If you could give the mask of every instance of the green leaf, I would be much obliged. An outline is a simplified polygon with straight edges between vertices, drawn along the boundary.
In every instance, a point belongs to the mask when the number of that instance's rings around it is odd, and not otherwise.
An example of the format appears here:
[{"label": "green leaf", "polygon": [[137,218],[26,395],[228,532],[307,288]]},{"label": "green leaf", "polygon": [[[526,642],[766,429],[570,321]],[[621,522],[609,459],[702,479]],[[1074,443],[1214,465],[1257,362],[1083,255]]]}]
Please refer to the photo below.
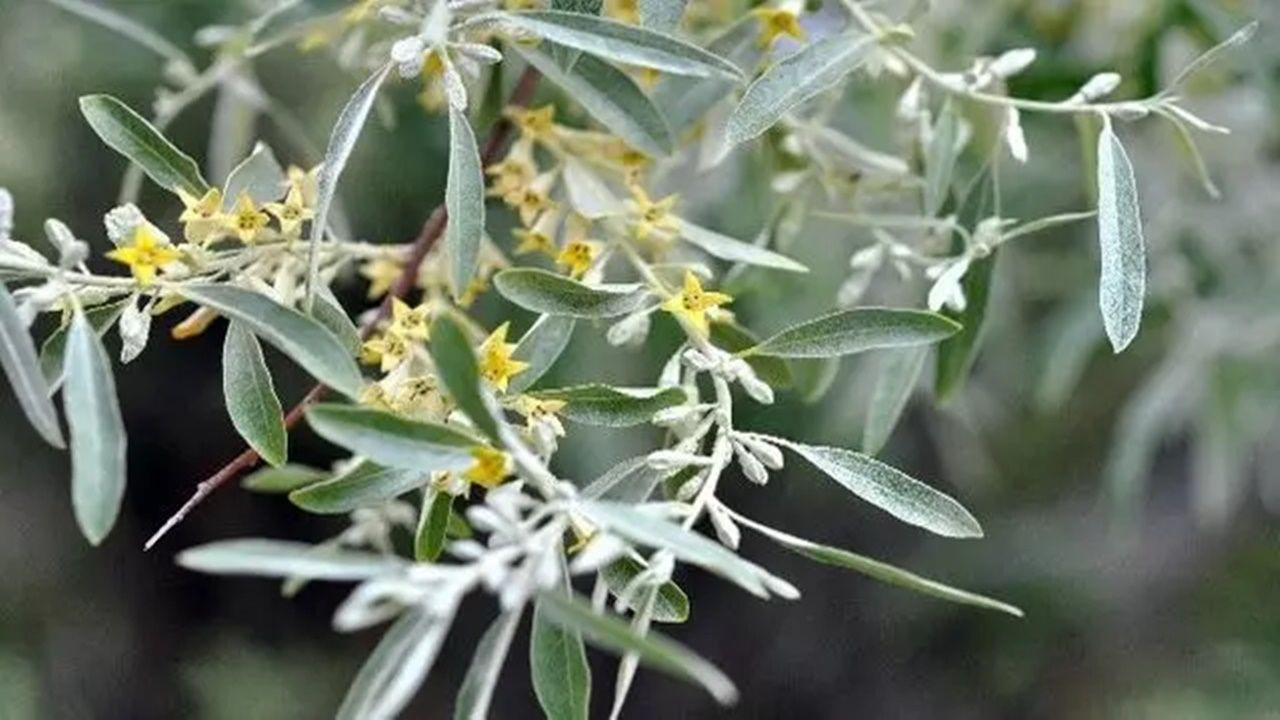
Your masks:
[{"label": "green leaf", "polygon": [[318,469],[300,465],[289,464],[279,467],[264,467],[245,477],[241,483],[241,487],[251,491],[269,494],[283,494],[325,479],[329,474]]},{"label": "green leaf", "polygon": [[223,390],[228,413],[237,432],[265,461],[274,466],[282,466],[287,458],[288,434],[284,424],[283,411],[275,392],[270,372],[256,337],[241,323],[234,321],[228,325],[223,351]]},{"label": "green leaf", "polygon": [[449,493],[432,488],[427,490],[423,500],[419,521],[415,534],[415,559],[419,562],[436,562],[442,553],[447,539],[449,522],[452,516],[454,496]]},{"label": "green leaf", "polygon": [[394,556],[311,545],[305,543],[267,539],[247,538],[212,542],[183,551],[177,557],[178,564],[188,569],[206,573],[300,578],[335,581],[359,581],[404,568],[405,562]]},{"label": "green leaf", "polygon": [[494,277],[494,285],[505,298],[525,309],[546,314],[586,318],[606,318],[631,313],[641,308],[649,301],[650,293],[639,285],[620,285],[588,286],[565,276],[534,268],[514,268],[499,272]]},{"label": "green leaf", "polygon": [[576,102],[582,105],[590,115],[633,148],[651,156],[665,156],[672,152],[674,144],[670,130],[663,116],[630,76],[614,67],[591,56],[580,56],[574,64],[571,71],[565,71],[549,56],[536,49],[517,45],[512,46],[526,61],[563,90]]},{"label": "green leaf", "polygon": [[571,339],[576,323],[576,319],[566,316],[542,315],[522,337],[513,353],[513,358],[518,361],[527,363],[528,367],[510,380],[508,390],[509,394],[519,394],[531,387],[544,375],[561,355]]},{"label": "green leaf", "polygon": [[289,493],[289,500],[301,509],[318,514],[336,514],[347,513],[363,507],[377,506],[424,485],[430,476],[422,470],[383,467],[373,462],[365,461],[334,477],[296,489]]},{"label": "green leaf", "polygon": [[879,367],[874,388],[868,406],[867,415],[862,438],[862,451],[870,455],[876,455],[884,447],[908,402],[922,372],[927,355],[927,348],[909,348],[888,353]]},{"label": "green leaf", "polygon": [[993,610],[1022,618],[1024,613],[1016,607],[982,595],[959,589],[877,560],[845,550],[815,543],[789,534],[735,514],[735,519],[789,550],[819,562],[856,571],[884,583],[955,603]]},{"label": "green leaf", "polygon": [[995,266],[999,252],[995,250],[990,256],[973,261],[961,284],[966,301],[965,311],[956,314],[948,310],[943,312],[961,325],[960,331],[939,343],[936,363],[935,382],[935,393],[939,399],[946,399],[962,386],[969,373],[976,358],[985,325],[986,313],[990,298]]},{"label": "green leaf", "polygon": [[588,720],[590,705],[591,676],[581,635],[575,629],[558,624],[548,617],[547,601],[541,596],[535,603],[530,641],[530,663],[533,687],[540,706],[548,720]]},{"label": "green leaf", "polygon": [[[834,385],[842,365],[841,357],[796,358],[790,361],[790,371],[794,379],[793,387],[800,400],[807,404],[817,404]],[[748,359],[763,358],[768,356],[752,356]],[[772,358],[777,361],[786,362],[778,358]]]},{"label": "green leaf", "polygon": [[659,32],[668,33],[676,31],[684,14],[687,0],[638,0],[638,10],[642,26]]},{"label": "green leaf", "polygon": [[708,51],[672,36],[597,16],[563,12],[533,10],[498,14],[505,22],[555,43],[628,65],[649,68],[679,75],[702,77],[720,76],[736,80],[742,79],[742,71],[732,63]]},{"label": "green leaf", "polygon": [[306,278],[307,298],[305,307],[310,311],[314,305],[314,298],[318,285],[319,245],[324,239],[328,226],[328,217],[339,179],[351,155],[367,120],[381,86],[390,72],[392,65],[388,63],[379,68],[359,86],[340,113],[331,133],[319,177],[314,217],[311,222],[308,253],[308,266]]},{"label": "green leaf", "polygon": [[906,347],[931,344],[951,336],[961,329],[954,321],[937,314],[923,311],[880,308],[860,308],[836,312],[790,328],[779,333],[743,353],[745,355],[764,355],[795,358],[837,357],[878,349]]},{"label": "green leaf", "polygon": [[976,519],[954,499],[892,467],[863,454],[840,448],[808,445],[772,436],[760,436],[762,440],[785,446],[800,455],[849,491],[906,523],[917,526],[946,537],[966,538],[983,536],[982,530]]},{"label": "green leaf", "polygon": [[609,427],[628,427],[648,422],[657,411],[682,404],[686,401],[685,391],[679,387],[666,388],[622,389],[600,384],[589,384],[573,387],[538,391],[532,394],[539,399],[563,401],[567,404],[561,412],[568,419],[579,423]]},{"label": "green leaf", "polygon": [[470,449],[478,444],[477,440],[448,427],[408,419],[368,407],[318,403],[307,410],[306,417],[311,427],[322,437],[384,466],[427,472],[439,470],[460,470],[468,467],[471,461]]},{"label": "green leaf", "polygon": [[441,615],[419,605],[408,609],[386,632],[353,681],[336,716],[339,720],[394,720],[406,706],[428,675],[448,632],[453,616],[452,607],[447,614]]},{"label": "green leaf", "polygon": [[66,378],[63,393],[64,409],[69,423],[72,472],[72,500],[76,518],[82,532],[92,545],[98,545],[107,535],[118,517],[126,482],[126,436],[108,356],[100,340],[83,314],[77,311],[71,323],[66,350]]},{"label": "green leaf", "polygon": [[680,560],[703,568],[735,583],[749,592],[762,598],[770,596],[762,579],[766,574],[762,569],[737,555],[715,542],[642,510],[638,506],[606,501],[584,501],[579,506],[594,524],[631,542],[643,546],[669,550]]},{"label": "green leaf", "polygon": [[[785,359],[764,355],[747,355],[744,359],[760,379],[776,389],[785,389],[793,386],[794,380],[792,369]],[[714,345],[730,352],[739,352],[747,350],[759,344],[759,339],[749,330],[735,323],[715,321],[710,324],[710,339]]]},{"label": "green leaf", "polygon": [[0,363],[28,420],[46,442],[57,448],[64,448],[65,444],[54,405],[50,399],[51,390],[41,370],[34,343],[25,324],[19,316],[12,296],[4,286],[0,283]]},{"label": "green leaf", "polygon": [[815,41],[770,67],[749,86],[727,121],[725,140],[729,148],[759,136],[777,122],[790,110],[833,86],[864,63],[875,45],[874,39],[861,33],[845,32]]},{"label": "green leaf", "polygon": [[154,126],[116,98],[101,94],[84,96],[79,99],[81,112],[93,130],[107,145],[139,166],[152,180],[165,189],[174,192],[182,190],[198,197],[208,189],[208,185],[202,177],[195,161],[172,145]]},{"label": "green leaf", "polygon": [[953,102],[949,98],[945,103],[934,127],[929,145],[925,150],[925,161],[924,212],[927,217],[933,217],[937,215],[950,195],[951,183],[958,157],[959,119]]},{"label": "green leaf", "polygon": [[[41,345],[39,364],[43,375],[50,389],[51,394],[61,386],[64,377],[66,345],[70,324],[51,332]],[[97,334],[101,339],[121,316],[125,308],[134,301],[131,297],[111,303],[96,306],[85,310],[85,314]]]},{"label": "green leaf", "polygon": [[329,288],[324,286],[317,288],[316,300],[310,315],[339,340],[352,356],[358,355],[362,343],[359,330],[352,321],[350,317]]},{"label": "green leaf", "polygon": [[481,638],[477,646],[470,666],[459,689],[453,717],[457,720],[483,720],[487,717],[493,693],[522,615],[522,608],[506,611],[497,617]]},{"label": "green leaf", "polygon": [[681,221],[681,238],[718,258],[732,262],[785,271],[804,273],[809,271],[807,267],[784,255],[772,251],[707,229],[687,221]]},{"label": "green leaf", "polygon": [[243,323],[326,385],[350,397],[358,396],[364,384],[353,357],[338,339],[316,321],[259,293],[228,285],[194,284],[181,287],[181,293],[196,303],[206,306]]},{"label": "green leaf", "polygon": [[[689,616],[689,599],[685,592],[672,581],[667,581],[658,587],[658,592],[651,617],[654,621],[666,623],[685,623]],[[611,592],[616,596],[621,596],[631,582],[645,567],[640,561],[632,557],[623,557],[607,566],[601,570],[601,577]],[[628,608],[634,611],[634,607],[627,605]]]},{"label": "green leaf", "polygon": [[440,315],[432,322],[428,347],[438,375],[449,395],[475,426],[492,439],[500,442],[497,422],[490,408],[490,403],[482,394],[479,371],[474,353],[464,331],[454,320],[446,315]]},{"label": "green leaf", "polygon": [[722,704],[728,705],[736,701],[737,691],[731,680],[712,664],[676,642],[656,634],[644,636],[635,633],[628,624],[616,618],[595,613],[590,606],[578,599],[555,593],[544,593],[539,599],[539,607],[548,621],[580,632],[593,643],[620,653],[635,653],[643,663],[674,676],[699,684]]},{"label": "green leaf", "polygon": [[1107,121],[1098,140],[1098,217],[1101,257],[1100,294],[1099,301],[1106,331],[1115,353],[1121,352],[1132,342],[1140,326],[1144,300],[1146,275],[1145,248],[1136,182],[1132,166],[1122,145]]},{"label": "green leaf", "polygon": [[[665,75],[660,81],[652,94],[653,101],[667,119],[673,131],[682,132],[701,119],[736,87],[736,83],[719,77],[707,78],[693,78],[675,75]],[[753,67],[758,64],[761,54],[758,44],[758,22],[747,14],[730,26],[708,44],[707,49],[741,67]]]},{"label": "green leaf", "polygon": [[475,136],[464,114],[450,107],[449,117],[450,139],[449,166],[445,197],[447,220],[445,242],[450,264],[450,278],[455,299],[460,297],[466,291],[474,277],[485,226],[485,183]]},{"label": "green leaf", "polygon": [[245,193],[258,205],[276,201],[284,194],[287,177],[271,149],[263,143],[258,143],[251,154],[231,171],[226,180],[223,197],[223,209],[228,210],[234,207],[241,193]]}]

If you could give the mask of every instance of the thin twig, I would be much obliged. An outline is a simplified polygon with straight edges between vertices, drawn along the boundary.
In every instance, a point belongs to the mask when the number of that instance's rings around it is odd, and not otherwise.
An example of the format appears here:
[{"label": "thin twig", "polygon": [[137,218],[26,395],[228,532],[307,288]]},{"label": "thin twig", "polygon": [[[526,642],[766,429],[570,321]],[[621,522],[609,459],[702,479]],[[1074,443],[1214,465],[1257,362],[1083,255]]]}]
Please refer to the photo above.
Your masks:
[{"label": "thin twig", "polygon": [[[403,270],[381,305],[378,313],[361,326],[361,337],[367,339],[375,330],[379,322],[389,316],[393,298],[403,298],[412,290],[416,282],[420,266],[443,233],[447,223],[447,214],[444,205],[440,203],[428,216],[414,241]],[[216,472],[198,484],[193,494],[145,543],[144,550],[150,550],[169,532],[215,491],[258,463],[260,457],[253,449],[246,449]],[[481,154],[481,166],[492,164],[507,143],[513,129],[512,124],[501,117],[491,129]],[[508,105],[524,106],[531,100],[539,80],[539,73],[534,68],[527,68],[520,77],[508,100]],[[317,383],[284,417],[285,429],[292,429],[302,418],[306,408],[324,396],[329,388]]]}]

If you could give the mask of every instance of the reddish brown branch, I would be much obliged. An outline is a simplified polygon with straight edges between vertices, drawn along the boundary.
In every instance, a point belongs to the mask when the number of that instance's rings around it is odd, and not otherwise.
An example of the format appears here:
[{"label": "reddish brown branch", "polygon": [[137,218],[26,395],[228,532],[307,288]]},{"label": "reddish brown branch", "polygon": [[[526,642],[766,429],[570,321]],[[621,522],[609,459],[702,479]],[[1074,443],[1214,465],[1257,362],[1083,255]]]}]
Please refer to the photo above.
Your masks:
[{"label": "reddish brown branch", "polygon": [[[420,266],[443,233],[447,223],[447,214],[444,205],[440,203],[428,216],[413,243],[402,272],[379,308],[378,313],[361,327],[361,338],[369,337],[379,322],[389,316],[393,298],[403,298],[411,292],[416,283]],[[246,449],[216,472],[198,484],[194,493],[146,542],[143,550],[149,550],[213,492],[258,463],[259,455],[251,449]],[[481,163],[483,167],[497,161],[498,155],[506,146],[513,129],[512,124],[500,117],[491,129],[481,152]],[[525,68],[508,100],[508,105],[525,106],[531,100],[539,80],[539,74],[532,68]],[[322,397],[328,390],[323,384],[316,384],[285,415],[284,422],[286,429],[292,429],[302,418],[307,407]]]}]

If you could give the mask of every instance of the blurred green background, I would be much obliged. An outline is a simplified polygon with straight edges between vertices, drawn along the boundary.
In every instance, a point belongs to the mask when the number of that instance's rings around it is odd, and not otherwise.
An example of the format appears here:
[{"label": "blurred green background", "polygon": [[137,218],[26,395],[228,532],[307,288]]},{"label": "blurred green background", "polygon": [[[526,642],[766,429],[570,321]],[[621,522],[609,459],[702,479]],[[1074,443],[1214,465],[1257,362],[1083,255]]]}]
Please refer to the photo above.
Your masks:
[{"label": "blurred green background", "polygon": [[[1121,129],[1137,169],[1151,252],[1151,309],[1136,347],[1118,358],[1105,349],[1092,303],[1096,292],[1096,239],[1089,223],[1018,241],[1001,253],[984,348],[969,386],[943,407],[921,392],[885,453],[888,460],[962,499],[987,528],[985,540],[960,542],[927,537],[857,503],[796,463],[762,489],[731,482],[727,500],[749,515],[819,541],[863,552],[1020,605],[1028,615],[1021,621],[923,599],[747,541],[746,552],[803,589],[799,602],[763,604],[697,572],[681,571],[694,615],[675,635],[724,668],[744,690],[740,706],[722,710],[695,689],[642,672],[629,717],[1280,718],[1280,369],[1273,334],[1280,294],[1280,2],[1265,0],[936,0],[916,40],[924,55],[949,68],[976,54],[1034,45],[1041,59],[1012,89],[1031,97],[1064,98],[1094,72],[1114,68],[1126,77],[1125,96],[1148,95],[1185,62],[1253,17],[1264,21],[1259,38],[1193,83],[1188,104],[1234,132],[1201,143],[1223,199],[1206,198],[1169,129],[1152,120]],[[341,530],[342,522],[305,515],[283,499],[224,489],[149,554],[141,544],[202,478],[241,448],[222,408],[218,369],[221,330],[182,344],[167,339],[167,317],[143,357],[116,373],[130,436],[130,484],[120,525],[99,550],[84,544],[71,517],[66,458],[40,444],[5,391],[0,412],[0,718],[315,718],[330,715],[377,634],[337,635],[328,625],[342,588],[314,587],[287,601],[271,581],[205,577],[177,569],[172,554],[195,543],[246,535],[320,540]],[[57,216],[102,248],[101,215],[113,206],[124,165],[83,125],[74,100],[84,93],[109,92],[145,110],[163,76],[153,54],[38,0],[0,0],[0,182],[17,198],[16,238],[37,239],[44,217]],[[414,105],[411,82],[387,94],[397,120],[367,132],[340,189],[352,226],[363,239],[404,242],[442,195],[446,130]],[[1025,117],[1032,163],[1003,168],[1005,215],[1024,219],[1091,206],[1075,125],[1061,118]],[[817,272],[802,280],[774,277],[735,306],[741,320],[763,331],[830,309],[848,257],[865,237],[813,220],[793,250]],[[856,448],[874,356],[845,364],[831,393],[812,406],[785,394],[774,409],[747,406],[741,425]],[[300,120],[312,145],[321,145],[355,79],[325,56],[284,49],[256,64],[257,79]],[[645,351],[609,349],[599,328],[582,328],[549,382],[651,383],[676,334],[660,323]],[[724,230],[750,235],[765,221],[757,176],[766,160],[750,153],[700,180],[690,206]],[[444,717],[493,605],[486,599],[469,604],[409,717]],[[183,45],[207,24],[251,18],[251,2],[131,1],[111,2]],[[573,428],[558,465],[566,477],[589,479],[651,438]],[[864,83],[838,121],[878,148],[890,146],[889,111],[901,83]],[[536,716],[520,640],[502,678],[494,718]],[[168,133],[180,146],[202,158],[216,104],[210,98],[189,109]],[[335,452],[303,429],[295,433],[294,456],[316,465]],[[258,130],[285,157],[304,165],[303,148],[259,119]],[[275,362],[281,397],[296,398],[308,382],[284,362]],[[608,700],[614,660],[595,656],[597,709]],[[919,304],[923,288],[883,283],[873,297]],[[157,219],[176,216],[173,202],[150,187],[141,203]],[[337,287],[349,308],[361,303],[364,287],[353,277]],[[489,323],[510,311],[490,296],[477,309]]]}]

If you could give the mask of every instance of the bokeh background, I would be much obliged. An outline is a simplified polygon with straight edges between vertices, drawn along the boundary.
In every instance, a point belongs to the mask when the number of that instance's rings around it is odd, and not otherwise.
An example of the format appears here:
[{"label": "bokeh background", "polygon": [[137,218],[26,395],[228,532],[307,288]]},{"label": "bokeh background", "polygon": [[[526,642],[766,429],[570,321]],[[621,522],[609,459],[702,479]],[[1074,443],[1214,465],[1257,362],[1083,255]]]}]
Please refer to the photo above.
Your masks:
[{"label": "bokeh background", "polygon": [[[749,537],[746,552],[803,588],[797,603],[760,603],[696,571],[678,577],[693,599],[692,619],[673,633],[728,671],[744,691],[741,705],[721,710],[697,690],[643,671],[633,694],[630,718],[849,718],[1271,718],[1280,717],[1280,376],[1275,335],[1280,288],[1280,3],[1269,0],[935,0],[917,43],[938,65],[1029,44],[1041,59],[1012,89],[1032,97],[1063,98],[1096,71],[1123,72],[1127,97],[1149,94],[1180,65],[1251,18],[1264,20],[1259,38],[1189,86],[1190,105],[1235,132],[1202,144],[1223,199],[1206,198],[1170,130],[1153,120],[1122,129],[1137,169],[1152,255],[1152,306],[1136,347],[1118,358],[1106,351],[1092,306],[1096,291],[1096,241],[1090,224],[1017,241],[1000,258],[984,348],[969,386],[943,407],[921,392],[885,453],[892,462],[958,496],[984,522],[985,540],[960,542],[928,537],[858,503],[796,463],[763,489],[730,482],[729,500],[747,514],[816,540],[856,550],[1016,603],[1028,612],[1022,621],[924,599],[797,558]],[[218,368],[221,330],[182,344],[167,339],[165,319],[144,356],[116,373],[130,436],[130,484],[121,522],[102,548],[90,549],[76,530],[69,505],[67,460],[38,441],[6,390],[0,407],[0,718],[319,718],[331,713],[378,633],[336,634],[328,621],[343,589],[313,586],[291,601],[271,581],[205,577],[175,567],[174,552],[203,541],[249,535],[320,540],[341,530],[342,521],[308,516],[282,499],[225,488],[149,554],[141,543],[204,477],[241,448],[222,408]],[[113,205],[124,164],[93,137],[76,110],[78,95],[106,91],[146,109],[163,74],[152,54],[38,0],[0,0],[0,182],[17,197],[17,237],[37,239],[44,217],[57,216],[101,247],[100,216]],[[406,241],[442,195],[447,131],[415,106],[412,87],[391,90],[384,120],[363,139],[341,190],[352,228],[369,240]],[[1072,121],[1026,117],[1033,162],[1004,168],[1005,215],[1026,218],[1090,206],[1091,188]],[[795,251],[817,271],[807,279],[777,278],[735,307],[747,324],[765,331],[830,308],[848,257],[865,237],[815,220]],[[873,356],[845,363],[833,389],[815,405],[784,395],[773,410],[746,409],[742,425],[855,448],[858,444]],[[318,146],[355,80],[325,56],[284,49],[256,66],[259,81],[299,118],[304,137]],[[599,329],[582,328],[550,379],[647,383],[676,336],[660,324],[641,353],[608,348]],[[766,220],[747,180],[763,161],[746,157],[702,179],[692,205],[722,229],[751,234]],[[432,677],[407,717],[444,717],[493,606],[483,599],[467,606]],[[248,1],[124,0],[112,2],[186,47],[200,27],[252,16]],[[563,475],[587,479],[637,450],[644,438],[576,429],[559,461]],[[890,147],[886,112],[901,84],[863,84],[839,122],[875,146]],[[493,717],[536,717],[522,639],[505,669]],[[216,101],[205,100],[180,117],[169,136],[198,157],[203,156]],[[334,459],[333,451],[301,428],[293,437],[293,457],[316,465]],[[306,145],[259,120],[256,129],[284,156],[305,164]],[[277,385],[286,401],[306,390],[306,380],[276,356]],[[614,659],[596,654],[597,706],[608,701]],[[173,202],[149,187],[141,204],[157,218],[176,215]],[[885,284],[873,294],[918,304],[923,288]],[[349,308],[362,302],[364,285],[355,277],[337,287]],[[478,309],[488,322],[512,311],[490,297]]]}]

